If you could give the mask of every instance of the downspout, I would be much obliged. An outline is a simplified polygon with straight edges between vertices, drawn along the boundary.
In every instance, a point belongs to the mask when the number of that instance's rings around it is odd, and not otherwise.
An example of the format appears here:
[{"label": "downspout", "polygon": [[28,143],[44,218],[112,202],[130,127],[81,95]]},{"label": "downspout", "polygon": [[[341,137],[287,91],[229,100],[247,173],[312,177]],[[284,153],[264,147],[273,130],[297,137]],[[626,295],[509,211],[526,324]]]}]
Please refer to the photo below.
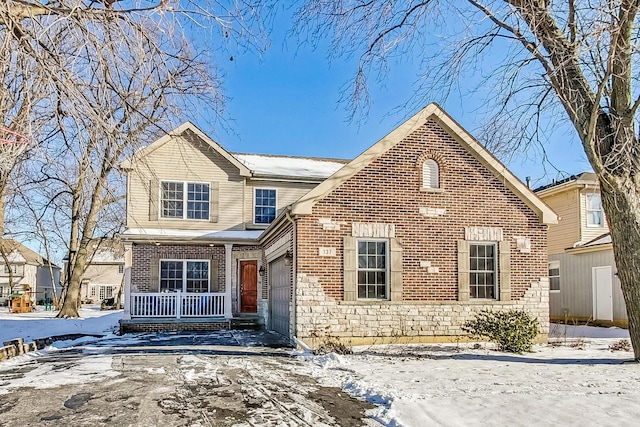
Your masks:
[{"label": "downspout", "polygon": [[291,206],[288,206],[285,212],[286,220],[292,224],[292,244],[293,248],[292,253],[293,254],[292,265],[293,274],[292,281],[292,305],[293,309],[292,311],[293,315],[292,319],[293,335],[293,342],[299,342],[296,337],[297,333],[297,305],[296,301],[297,281],[297,225],[294,219],[290,216],[291,210]]}]

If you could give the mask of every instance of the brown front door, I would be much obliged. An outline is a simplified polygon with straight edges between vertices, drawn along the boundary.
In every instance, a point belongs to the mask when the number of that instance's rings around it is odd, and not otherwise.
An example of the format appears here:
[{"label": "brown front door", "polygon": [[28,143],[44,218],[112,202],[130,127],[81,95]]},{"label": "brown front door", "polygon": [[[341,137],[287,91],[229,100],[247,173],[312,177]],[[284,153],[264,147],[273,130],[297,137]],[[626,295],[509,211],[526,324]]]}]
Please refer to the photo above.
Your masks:
[{"label": "brown front door", "polygon": [[252,260],[250,261],[240,261],[240,311],[243,313],[257,313],[257,260]]}]

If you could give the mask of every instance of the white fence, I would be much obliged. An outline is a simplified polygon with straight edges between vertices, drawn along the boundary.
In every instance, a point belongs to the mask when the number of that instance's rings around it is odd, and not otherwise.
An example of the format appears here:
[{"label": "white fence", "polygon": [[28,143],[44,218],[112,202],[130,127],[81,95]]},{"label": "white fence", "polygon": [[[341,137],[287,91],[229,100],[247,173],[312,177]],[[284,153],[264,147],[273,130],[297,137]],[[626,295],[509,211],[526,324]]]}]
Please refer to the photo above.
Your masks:
[{"label": "white fence", "polygon": [[174,318],[189,317],[229,317],[225,312],[225,293],[206,293],[164,292],[162,293],[132,293],[130,297],[130,312],[132,317]]}]

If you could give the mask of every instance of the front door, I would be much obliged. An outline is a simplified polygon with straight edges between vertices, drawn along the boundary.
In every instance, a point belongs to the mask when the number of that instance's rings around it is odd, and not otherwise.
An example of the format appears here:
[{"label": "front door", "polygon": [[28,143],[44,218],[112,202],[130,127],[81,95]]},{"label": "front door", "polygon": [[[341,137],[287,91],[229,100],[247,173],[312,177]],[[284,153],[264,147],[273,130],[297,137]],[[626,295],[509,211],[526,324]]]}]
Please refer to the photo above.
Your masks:
[{"label": "front door", "polygon": [[593,281],[594,303],[594,320],[604,320],[613,321],[612,286],[612,266],[604,266],[602,267],[593,267]]},{"label": "front door", "polygon": [[240,261],[240,313],[257,313],[257,260],[251,260],[249,261]]}]

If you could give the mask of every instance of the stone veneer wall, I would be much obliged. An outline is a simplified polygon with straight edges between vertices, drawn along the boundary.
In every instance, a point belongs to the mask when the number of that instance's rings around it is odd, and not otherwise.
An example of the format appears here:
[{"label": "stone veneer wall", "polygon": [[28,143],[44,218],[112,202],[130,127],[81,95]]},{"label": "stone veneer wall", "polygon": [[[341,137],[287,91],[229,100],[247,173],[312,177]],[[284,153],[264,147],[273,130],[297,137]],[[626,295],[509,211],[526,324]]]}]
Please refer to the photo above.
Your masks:
[{"label": "stone veneer wall", "polygon": [[[316,203],[312,215],[297,218],[296,336],[306,341],[315,331],[321,334],[328,330],[332,335],[365,341],[402,336],[410,340],[431,340],[461,335],[461,325],[482,308],[523,308],[540,319],[543,335],[548,334],[548,295],[546,229],[535,212],[435,122],[429,121]],[[354,230],[362,224],[387,227],[394,238],[402,248],[402,292],[399,301],[344,301],[344,237],[355,237]],[[495,240],[510,250],[508,300],[498,301],[478,300],[460,301],[458,282],[458,241]],[[422,164],[426,158],[434,158],[440,166],[440,189],[422,190]],[[494,238],[467,238],[465,228],[499,231]]]},{"label": "stone veneer wall", "polygon": [[297,278],[296,296],[297,304],[297,338],[314,347],[318,338],[328,334],[350,344],[425,342],[453,342],[465,339],[461,326],[482,309],[525,309],[539,320],[541,328],[539,341],[546,341],[549,332],[548,307],[549,291],[548,278],[543,278],[538,282],[532,283],[524,297],[517,301],[425,302],[354,302],[338,301],[326,295],[317,278],[299,274]]}]

